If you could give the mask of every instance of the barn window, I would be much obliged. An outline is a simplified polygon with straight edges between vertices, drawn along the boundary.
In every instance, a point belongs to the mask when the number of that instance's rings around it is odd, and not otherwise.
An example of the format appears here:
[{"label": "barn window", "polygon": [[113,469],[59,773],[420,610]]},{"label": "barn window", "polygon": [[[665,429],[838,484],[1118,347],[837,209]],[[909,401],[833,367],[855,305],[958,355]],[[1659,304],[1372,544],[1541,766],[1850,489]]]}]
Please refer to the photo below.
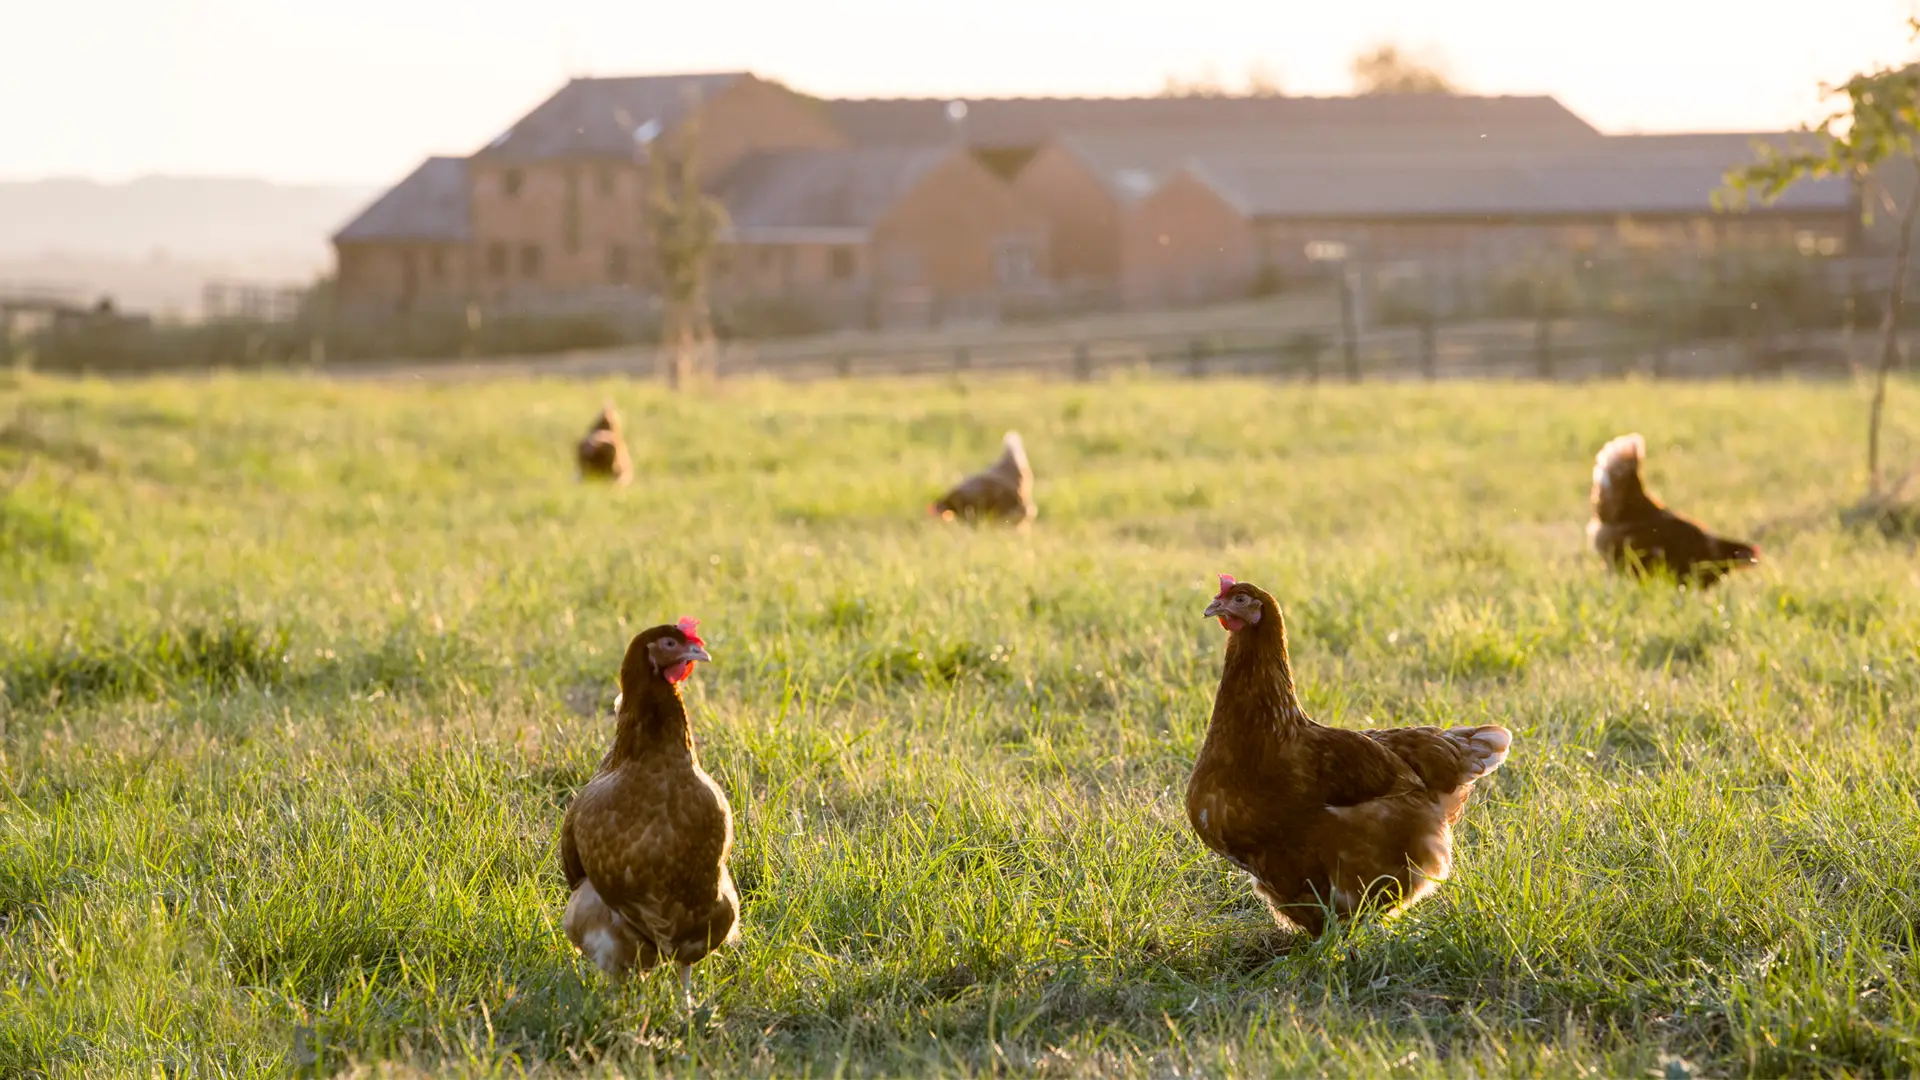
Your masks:
[{"label": "barn window", "polygon": [[538,278],[541,270],[542,252],[538,245],[529,244],[522,247],[520,254],[520,273],[523,278],[532,279]]},{"label": "barn window", "polygon": [[614,284],[625,284],[628,279],[628,253],[625,245],[615,244],[608,249],[607,258],[607,279]]},{"label": "barn window", "polygon": [[1800,230],[1795,235],[1795,245],[1802,256],[1832,256],[1838,254],[1840,247],[1839,238],[1831,235],[1824,235],[1812,230]]},{"label": "barn window", "polygon": [[850,280],[854,275],[856,268],[856,258],[854,248],[846,246],[837,246],[830,249],[829,262],[829,272],[832,279],[836,281]]},{"label": "barn window", "polygon": [[503,172],[501,178],[502,193],[509,198],[517,197],[522,189],[524,176],[519,169],[508,169]]},{"label": "barn window", "polygon": [[496,242],[489,245],[487,251],[487,265],[489,274],[494,277],[504,277],[508,274],[509,257],[507,245]]}]

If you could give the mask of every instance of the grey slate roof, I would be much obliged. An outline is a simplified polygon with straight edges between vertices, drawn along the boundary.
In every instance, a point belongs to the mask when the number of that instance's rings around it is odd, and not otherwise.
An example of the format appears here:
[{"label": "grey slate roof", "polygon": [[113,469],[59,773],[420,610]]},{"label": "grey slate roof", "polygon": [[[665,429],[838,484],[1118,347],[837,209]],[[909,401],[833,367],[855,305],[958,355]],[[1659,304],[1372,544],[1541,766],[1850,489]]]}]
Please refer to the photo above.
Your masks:
[{"label": "grey slate roof", "polygon": [[918,144],[770,152],[747,156],[722,178],[717,194],[727,207],[734,230],[814,228],[863,230],[870,228],[932,170],[961,151],[953,144]]},{"label": "grey slate roof", "polygon": [[566,156],[582,156],[631,158],[639,146],[675,125],[694,105],[721,92],[740,80],[753,77],[744,72],[573,79],[473,157],[493,161],[527,161]]},{"label": "grey slate roof", "polygon": [[[1355,97],[1278,97],[1006,98],[966,99],[966,115],[958,125],[970,145],[985,149],[1036,146],[1061,133],[1177,128],[1199,126],[1250,126],[1327,131],[1373,126],[1419,127],[1437,125],[1486,131],[1526,132],[1541,138],[1597,137],[1598,132],[1554,99],[1546,96],[1467,96],[1414,94]],[[843,99],[824,102],[833,121],[857,144],[951,139],[956,125],[947,118],[948,99]]]},{"label": "grey slate roof", "polygon": [[1223,126],[1063,133],[1054,142],[1100,177],[1118,199],[1131,202],[1143,197],[1184,162],[1224,156],[1235,159],[1293,158],[1345,154],[1403,157],[1418,154],[1445,161],[1472,160],[1507,160],[1517,156],[1539,156],[1545,147],[1583,146],[1606,139],[1598,134],[1544,140],[1534,134],[1496,127],[1482,131],[1479,126],[1394,124],[1370,128],[1326,129],[1255,126]]},{"label": "grey slate roof", "polygon": [[411,240],[441,242],[461,242],[469,237],[469,203],[466,159],[438,156],[428,158],[401,182],[380,196],[334,235],[335,241]]},{"label": "grey slate roof", "polygon": [[[1722,187],[1727,169],[1755,158],[1753,140],[1784,141],[1791,135],[1614,136],[1584,146],[1529,154],[1521,150],[1452,155],[1423,152],[1335,152],[1295,155],[1205,153],[1188,156],[1181,165],[1249,217],[1323,218],[1434,217],[1553,217],[1619,214],[1703,214],[1713,212],[1713,193]],[[1844,211],[1852,207],[1853,187],[1845,179],[1802,181],[1771,207],[1776,210]]]}]

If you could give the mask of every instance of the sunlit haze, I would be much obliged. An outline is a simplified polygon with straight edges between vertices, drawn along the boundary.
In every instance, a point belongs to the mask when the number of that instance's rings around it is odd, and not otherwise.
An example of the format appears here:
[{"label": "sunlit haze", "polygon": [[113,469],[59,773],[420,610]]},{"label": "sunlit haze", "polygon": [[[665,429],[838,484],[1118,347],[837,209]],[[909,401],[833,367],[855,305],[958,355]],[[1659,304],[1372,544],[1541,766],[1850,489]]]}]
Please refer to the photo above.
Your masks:
[{"label": "sunlit haze", "polygon": [[559,0],[536,4],[498,0],[74,0],[61,4],[7,0],[5,61],[0,70],[0,178],[76,175],[117,180],[150,173],[255,176],[291,181],[390,182],[430,152],[470,153],[572,75],[744,69],[826,96],[1105,95],[1155,93],[1169,75],[1239,84],[1251,68],[1270,70],[1290,94],[1344,93],[1348,60],[1359,48],[1389,40],[1439,58],[1463,88],[1480,93],[1550,93],[1607,132],[1787,128],[1821,114],[1818,84],[1906,56],[1908,0],[1753,0],[1740,6],[1688,0],[1624,0],[1608,5],[1569,6],[1529,0],[1384,0],[1360,4],[1311,4],[1271,0],[1186,0],[1180,3],[1097,0],[983,0],[938,6],[889,0],[834,0],[806,5],[760,0],[678,4]]}]

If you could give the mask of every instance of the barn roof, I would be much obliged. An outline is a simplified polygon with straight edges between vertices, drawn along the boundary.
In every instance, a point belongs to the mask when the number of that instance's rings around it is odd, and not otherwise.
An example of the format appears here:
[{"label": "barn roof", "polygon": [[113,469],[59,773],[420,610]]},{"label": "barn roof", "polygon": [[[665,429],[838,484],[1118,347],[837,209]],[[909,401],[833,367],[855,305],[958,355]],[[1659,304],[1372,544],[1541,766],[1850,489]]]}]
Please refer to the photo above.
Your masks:
[{"label": "barn roof", "polygon": [[[1755,142],[1786,145],[1796,136],[1773,134],[1714,134],[1663,136],[1615,136],[1581,146],[1537,152],[1449,154],[1420,151],[1353,151],[1287,155],[1218,152],[1189,155],[1180,165],[1249,217],[1343,218],[1384,217],[1531,217],[1710,213],[1730,167],[1756,159]],[[1846,211],[1853,206],[1854,188],[1844,179],[1802,181],[1771,206],[1776,210]]]},{"label": "barn roof", "polygon": [[821,229],[869,229],[932,170],[960,152],[954,145],[921,144],[871,146],[821,150],[791,150],[750,155],[727,172],[717,189],[737,234],[760,230]]},{"label": "barn roof", "polygon": [[469,203],[466,159],[436,155],[427,159],[408,176],[369,205],[334,235],[336,242],[399,240],[461,242],[469,237]]},{"label": "barn roof", "polygon": [[744,72],[573,79],[473,156],[491,161],[526,161],[573,156],[632,158],[637,149],[671,128],[701,102],[752,76]]},{"label": "barn roof", "polygon": [[1443,161],[1490,161],[1540,155],[1543,147],[1583,146],[1606,138],[1597,134],[1545,137],[1535,133],[1475,124],[1437,124],[1332,130],[1239,126],[1223,126],[1063,133],[1051,143],[1080,161],[1123,201],[1134,201],[1151,192],[1160,182],[1187,161],[1227,157],[1236,160],[1294,159],[1335,155],[1367,155],[1392,158],[1416,155]]},{"label": "barn roof", "polygon": [[990,149],[1036,146],[1059,134],[1181,129],[1198,126],[1333,131],[1363,127],[1466,126],[1486,132],[1526,132],[1545,137],[1598,136],[1598,132],[1552,97],[1401,94],[1351,97],[1246,97],[996,98],[966,99],[963,118],[951,119],[947,98],[840,99],[824,102],[832,119],[854,143],[933,141],[962,137],[975,148]]}]

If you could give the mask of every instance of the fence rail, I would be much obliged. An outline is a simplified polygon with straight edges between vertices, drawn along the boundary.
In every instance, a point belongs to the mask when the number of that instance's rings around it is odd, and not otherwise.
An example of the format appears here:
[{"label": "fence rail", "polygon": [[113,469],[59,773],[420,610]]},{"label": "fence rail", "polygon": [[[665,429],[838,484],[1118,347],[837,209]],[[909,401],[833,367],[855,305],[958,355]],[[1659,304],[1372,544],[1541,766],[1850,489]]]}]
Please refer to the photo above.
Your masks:
[{"label": "fence rail", "polygon": [[[1019,375],[1088,381],[1120,375],[1203,378],[1237,376],[1309,382],[1486,378],[1569,380],[1638,376],[1660,379],[1846,375],[1878,337],[1834,331],[1793,333],[1769,341],[1734,338],[1682,340],[1650,335],[1596,333],[1575,324],[1557,325],[1546,334],[1523,322],[1464,330],[1418,327],[1358,334],[1349,349],[1331,335],[1298,328],[1241,328],[1208,334],[1156,334],[1056,337],[981,343],[872,347],[813,342],[801,347],[733,345],[721,349],[714,375],[720,379],[767,378],[802,381],[872,377],[936,377]],[[544,357],[504,357],[460,363],[331,364],[327,372],[342,377],[463,379],[511,373],[583,378],[608,376],[655,377],[661,369],[656,349],[633,347]]]},{"label": "fence rail", "polygon": [[[1190,375],[1237,374],[1308,380],[1477,377],[1588,378],[1637,372],[1653,377],[1845,372],[1869,345],[1887,280],[1878,262],[1827,259],[1785,263],[1587,264],[1546,269],[1541,277],[1462,275],[1459,267],[1402,264],[1356,267],[1314,287],[1221,309],[1099,316],[1042,327],[873,332],[723,343],[715,375],[812,379],[1006,372],[1090,380],[1121,370]],[[215,368],[298,368],[362,378],[391,374],[461,378],[492,372],[643,376],[661,370],[655,349],[595,323],[486,316],[471,307],[458,318],[366,325],[307,313],[292,321],[216,320],[197,327],[140,327],[125,320],[81,319],[55,325],[46,335],[0,334],[0,361],[108,375]],[[266,294],[244,293],[234,306],[253,311]],[[278,294],[264,308],[279,311],[288,301]]]}]

